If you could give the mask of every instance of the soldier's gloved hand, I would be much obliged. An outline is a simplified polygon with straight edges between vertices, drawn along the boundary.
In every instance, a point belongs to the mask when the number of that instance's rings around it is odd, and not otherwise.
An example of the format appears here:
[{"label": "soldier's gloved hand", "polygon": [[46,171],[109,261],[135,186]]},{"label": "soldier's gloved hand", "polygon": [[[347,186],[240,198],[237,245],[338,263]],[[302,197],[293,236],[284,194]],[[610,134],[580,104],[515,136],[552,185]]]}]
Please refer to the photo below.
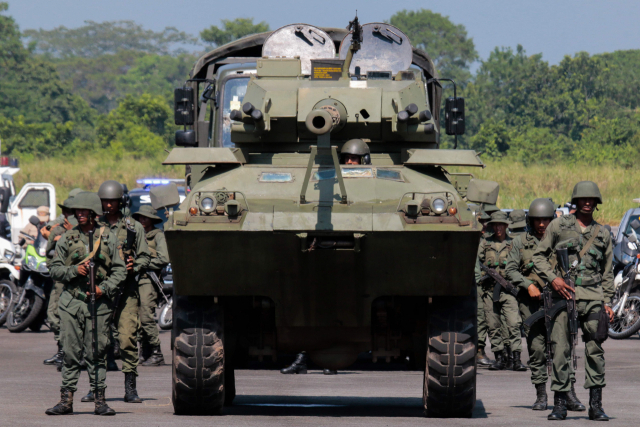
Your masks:
[{"label": "soldier's gloved hand", "polygon": [[134,261],[132,257],[128,257],[127,263],[126,266],[127,271],[132,271],[133,269]]},{"label": "soldier's gloved hand", "polygon": [[[98,299],[103,295],[103,291],[98,287],[96,285],[96,299]],[[89,298],[90,296],[90,292],[86,292],[86,294]]]},{"label": "soldier's gloved hand", "polygon": [[89,273],[88,260],[87,262],[77,265],[78,275],[83,276],[87,276]]},{"label": "soldier's gloved hand", "polygon": [[605,309],[609,317],[610,322],[613,322],[614,316],[614,312],[611,307],[607,306],[605,306]]},{"label": "soldier's gloved hand", "polygon": [[527,289],[529,294],[531,298],[536,299],[540,299],[541,295],[541,293],[537,286],[534,284],[530,284]]},{"label": "soldier's gloved hand", "polygon": [[574,291],[571,287],[566,284],[564,280],[560,277],[555,277],[557,278],[553,280],[551,284],[553,289],[566,299],[572,299],[571,292],[575,292]]}]

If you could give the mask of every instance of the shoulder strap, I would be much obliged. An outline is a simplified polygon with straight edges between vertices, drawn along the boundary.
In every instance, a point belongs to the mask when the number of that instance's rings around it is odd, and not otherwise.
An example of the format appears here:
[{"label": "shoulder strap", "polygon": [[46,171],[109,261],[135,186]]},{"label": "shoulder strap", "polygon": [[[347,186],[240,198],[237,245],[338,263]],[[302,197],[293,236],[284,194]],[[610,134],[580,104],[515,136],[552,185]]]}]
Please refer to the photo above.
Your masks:
[{"label": "shoulder strap", "polygon": [[105,229],[105,226],[102,226],[99,231],[98,238],[97,242],[94,245],[93,251],[86,256],[84,260],[88,259],[93,258],[99,249],[100,248],[101,238]]},{"label": "shoulder strap", "polygon": [[595,240],[599,233],[600,228],[600,224],[596,224],[594,231],[593,231],[591,236],[584,247],[583,248],[579,253],[579,258],[581,259],[587,252]]}]

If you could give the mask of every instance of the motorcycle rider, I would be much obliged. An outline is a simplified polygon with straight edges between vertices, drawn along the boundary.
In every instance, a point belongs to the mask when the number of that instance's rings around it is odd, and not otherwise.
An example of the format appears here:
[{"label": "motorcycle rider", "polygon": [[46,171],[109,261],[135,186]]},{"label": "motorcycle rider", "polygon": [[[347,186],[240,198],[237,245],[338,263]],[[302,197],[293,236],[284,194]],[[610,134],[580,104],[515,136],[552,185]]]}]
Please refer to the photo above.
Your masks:
[{"label": "motorcycle rider", "polygon": [[[555,206],[549,198],[538,198],[531,203],[527,219],[529,231],[517,236],[514,240],[513,247],[507,258],[506,277],[515,286],[520,288],[517,298],[523,322],[542,307],[541,292],[545,284],[533,270],[532,256],[537,246],[555,215]],[[547,410],[547,400],[546,385],[548,377],[546,365],[546,331],[544,321],[539,321],[532,325],[530,330],[525,329],[531,374],[531,380],[536,390],[536,399],[532,407],[533,410]],[[567,402],[569,410],[576,411],[585,411],[586,407],[577,398],[573,384],[575,380],[575,375],[571,369],[572,384],[571,389],[567,394]]]},{"label": "motorcycle rider", "polygon": [[[605,363],[602,342],[596,339],[601,310],[605,310],[611,321],[614,317],[610,305],[614,290],[612,267],[613,252],[610,233],[593,219],[593,214],[598,204],[602,204],[602,197],[596,183],[589,181],[583,181],[576,184],[573,190],[571,203],[576,205],[576,212],[572,215],[565,215],[551,222],[533,255],[534,271],[540,278],[552,286],[554,301],[571,298],[575,295],[576,308],[585,344],[585,367],[586,375],[584,388],[589,389],[589,420],[608,421],[609,419],[602,407],[602,390],[605,385]],[[554,348],[551,390],[554,391],[554,407],[552,413],[548,416],[548,420],[565,420],[567,413],[567,394],[571,389],[570,369],[571,343],[567,311],[559,312],[554,321],[551,338]],[[569,272],[575,284],[575,289],[566,284],[558,268],[552,267],[549,260],[554,257],[556,248],[567,248],[569,252],[569,264],[573,266]]]},{"label": "motorcycle rider", "polygon": [[[114,415],[115,411],[108,406],[105,399],[106,359],[106,348],[108,340],[108,319],[111,315],[113,299],[126,276],[126,266],[119,254],[116,236],[106,227],[98,227],[96,217],[102,214],[101,201],[95,193],[84,192],[76,195],[71,204],[79,225],[64,234],[56,246],[56,252],[50,267],[51,274],[54,280],[64,283],[64,290],[60,298],[59,306],[62,348],[65,353],[62,371],[61,400],[54,408],[46,409],[46,415],[64,415],[73,413],[73,397],[80,374],[80,359],[86,354],[87,369],[95,398],[95,415]],[[94,259],[98,260],[96,264],[96,305],[98,336],[98,354],[94,354],[92,323],[91,315],[86,301],[89,296],[89,243],[90,231],[94,231]]]},{"label": "motorcycle rider", "polygon": [[[159,296],[159,291],[146,271],[141,274],[139,282],[141,335],[141,344],[143,348],[150,346],[152,351],[148,359],[142,362],[142,366],[159,366],[164,364],[164,358],[160,346],[158,327],[155,321],[155,313]],[[157,211],[148,205],[143,205],[137,212],[132,215],[144,228],[151,258],[147,271],[155,272],[156,277],[160,278],[162,269],[167,266],[169,262],[168,252],[164,232],[155,226],[162,223],[162,219],[157,215]]]}]

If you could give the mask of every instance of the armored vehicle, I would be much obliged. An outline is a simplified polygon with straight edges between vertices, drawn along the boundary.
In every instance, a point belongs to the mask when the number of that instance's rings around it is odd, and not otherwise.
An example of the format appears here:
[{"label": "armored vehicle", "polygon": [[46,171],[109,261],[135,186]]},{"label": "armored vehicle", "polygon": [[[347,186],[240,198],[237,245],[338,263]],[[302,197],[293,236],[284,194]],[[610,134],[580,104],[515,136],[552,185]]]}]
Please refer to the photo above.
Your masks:
[{"label": "armored vehicle", "polygon": [[[476,399],[476,298],[473,273],[481,230],[466,202],[495,203],[495,192],[465,174],[448,173],[446,166],[484,166],[473,151],[439,149],[442,87],[431,60],[397,28],[383,23],[360,24],[354,19],[347,30],[292,24],[271,32],[249,36],[213,50],[198,59],[185,86],[176,90],[175,119],[184,128],[176,133],[176,145],[163,164],[186,164],[187,196],[178,209],[170,211],[165,231],[174,273],[173,400],[175,414],[219,414],[235,397],[234,371],[254,359],[276,361],[279,354],[293,354],[304,349],[317,367],[345,369],[363,352],[370,352],[374,363],[408,359],[416,369],[424,369],[424,406],[427,417],[470,417]],[[464,129],[464,104],[462,98],[450,98],[445,104],[447,132],[460,134]],[[369,148],[356,165],[341,164],[342,145],[355,138]],[[151,201],[155,208],[176,204],[178,197],[171,185],[151,189]]]}]

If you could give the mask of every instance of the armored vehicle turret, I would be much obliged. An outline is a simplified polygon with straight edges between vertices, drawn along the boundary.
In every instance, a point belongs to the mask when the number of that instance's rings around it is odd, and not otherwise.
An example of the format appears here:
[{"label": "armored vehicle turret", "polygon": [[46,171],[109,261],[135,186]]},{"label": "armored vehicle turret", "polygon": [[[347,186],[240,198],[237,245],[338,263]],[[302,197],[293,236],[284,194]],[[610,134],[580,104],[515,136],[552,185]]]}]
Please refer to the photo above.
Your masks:
[{"label": "armored vehicle turret", "polygon": [[[363,352],[370,352],[375,363],[409,359],[414,369],[424,369],[424,407],[427,416],[470,416],[475,403],[476,298],[473,272],[481,230],[466,202],[495,203],[496,193],[466,174],[448,173],[447,166],[484,167],[474,151],[439,149],[442,88],[431,60],[399,29],[384,23],[359,24],[355,19],[347,30],[292,24],[271,32],[245,37],[201,56],[184,86],[176,90],[176,123],[184,127],[176,133],[176,145],[163,164],[185,165],[188,194],[177,210],[171,211],[165,229],[174,275],[173,403],[176,414],[219,414],[235,397],[234,369],[245,367],[250,359],[278,361],[278,355],[306,351],[313,362],[322,368],[345,369]],[[463,99],[453,98],[447,102],[445,125],[451,134],[464,132]],[[169,187],[151,190],[154,207],[170,206],[178,200]],[[355,139],[358,152],[341,147]]]}]

